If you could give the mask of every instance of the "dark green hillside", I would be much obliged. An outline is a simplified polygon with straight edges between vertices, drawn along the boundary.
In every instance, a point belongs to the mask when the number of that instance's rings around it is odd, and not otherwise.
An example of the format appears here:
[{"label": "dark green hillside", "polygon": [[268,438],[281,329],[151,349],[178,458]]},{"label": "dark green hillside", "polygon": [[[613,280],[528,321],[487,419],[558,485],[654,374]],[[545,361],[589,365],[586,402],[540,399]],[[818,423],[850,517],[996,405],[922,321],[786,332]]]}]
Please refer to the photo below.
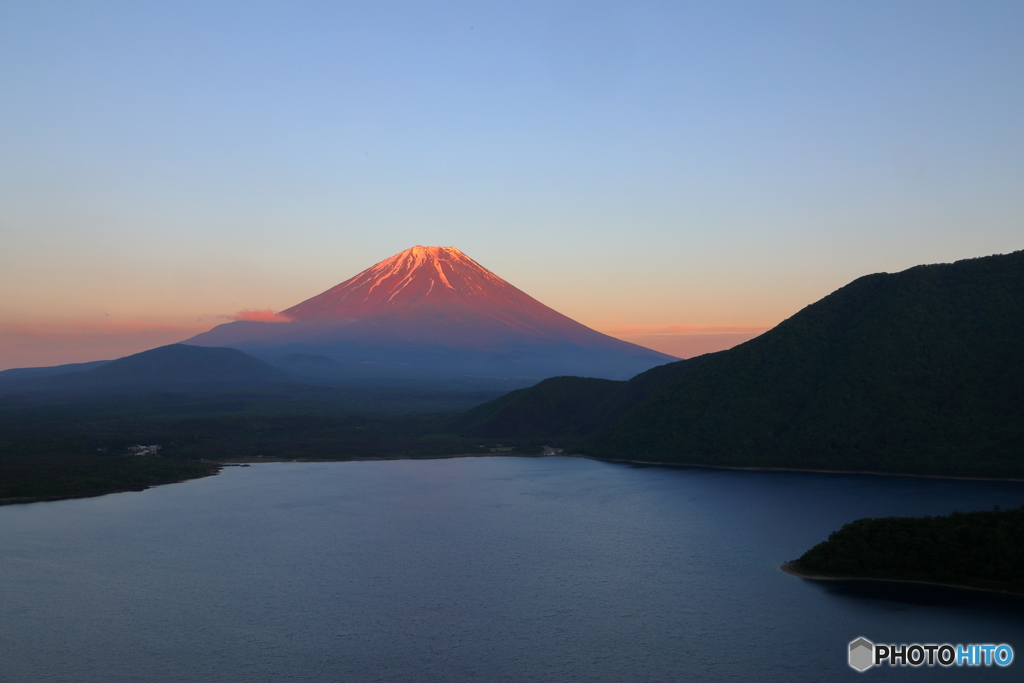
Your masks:
[{"label": "dark green hillside", "polygon": [[712,357],[681,379],[641,403],[587,441],[584,451],[598,456],[715,465],[842,469],[954,475],[1024,476],[1024,251],[1011,254],[913,268],[900,273],[865,276],[810,306],[758,338]]},{"label": "dark green hillside", "polygon": [[595,429],[605,426],[635,406],[650,398],[661,390],[688,376],[704,363],[718,355],[718,353],[711,353],[657,367],[640,374],[623,383],[621,389],[611,396],[602,404],[600,419],[595,424]]},{"label": "dark green hillside", "polygon": [[830,535],[828,540],[811,549],[788,567],[802,574],[827,577],[853,577],[926,581],[1024,593],[1024,509],[1003,511],[955,513],[947,516],[915,518],[892,517],[875,519],[862,519],[846,525]]},{"label": "dark green hillside", "polygon": [[467,412],[456,421],[455,426],[459,432],[472,436],[503,438],[547,439],[553,436],[575,435],[592,431],[592,423],[600,404],[619,389],[624,382],[603,379],[574,377],[556,377],[547,379],[530,388],[517,390]]},{"label": "dark green hillside", "polygon": [[620,381],[575,377],[558,377],[545,380],[532,387],[511,392],[495,400],[472,409],[455,420],[453,430],[467,435],[495,438],[556,442],[561,445],[571,445],[595,431],[662,388],[684,376],[703,361],[711,355],[664,365],[647,371],[628,381]]},{"label": "dark green hillside", "polygon": [[58,455],[0,457],[0,504],[20,502],[24,500],[90,496],[119,491],[142,490],[151,486],[207,476],[216,472],[218,467],[208,463],[161,458],[103,454],[81,455]]}]

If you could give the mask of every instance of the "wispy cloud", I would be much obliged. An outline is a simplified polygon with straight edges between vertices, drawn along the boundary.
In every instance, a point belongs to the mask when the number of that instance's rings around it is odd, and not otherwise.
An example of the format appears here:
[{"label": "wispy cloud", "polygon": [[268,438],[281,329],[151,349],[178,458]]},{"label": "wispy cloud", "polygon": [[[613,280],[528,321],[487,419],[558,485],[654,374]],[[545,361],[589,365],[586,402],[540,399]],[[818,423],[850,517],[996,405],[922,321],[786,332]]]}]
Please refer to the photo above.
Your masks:
[{"label": "wispy cloud", "polygon": [[221,315],[217,317],[239,321],[272,322],[292,322],[290,317],[281,315],[269,309],[253,310],[246,309],[232,315]]}]

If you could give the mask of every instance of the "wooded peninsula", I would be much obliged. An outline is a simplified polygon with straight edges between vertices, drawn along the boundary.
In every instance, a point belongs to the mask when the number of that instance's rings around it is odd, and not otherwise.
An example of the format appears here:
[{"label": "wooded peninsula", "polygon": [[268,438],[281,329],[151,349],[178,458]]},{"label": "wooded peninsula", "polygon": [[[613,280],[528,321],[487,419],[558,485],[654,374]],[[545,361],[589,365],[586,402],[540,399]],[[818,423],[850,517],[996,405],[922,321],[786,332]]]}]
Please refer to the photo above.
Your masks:
[{"label": "wooded peninsula", "polygon": [[789,573],[812,579],[873,579],[923,582],[1024,594],[1024,505],[1019,509],[953,513],[943,516],[867,518],[847,524],[796,560],[783,566]]}]

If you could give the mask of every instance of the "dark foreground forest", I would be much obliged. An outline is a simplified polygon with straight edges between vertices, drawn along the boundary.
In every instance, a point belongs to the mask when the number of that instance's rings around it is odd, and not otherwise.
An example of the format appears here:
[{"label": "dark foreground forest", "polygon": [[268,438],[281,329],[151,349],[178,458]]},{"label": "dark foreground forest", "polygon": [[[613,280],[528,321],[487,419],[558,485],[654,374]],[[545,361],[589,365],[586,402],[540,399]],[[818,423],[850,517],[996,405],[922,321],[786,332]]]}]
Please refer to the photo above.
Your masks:
[{"label": "dark foreground forest", "polygon": [[584,454],[606,458],[733,467],[763,467],[1007,478],[1024,478],[1024,251],[862,277],[801,311],[759,337],[731,349],[651,369],[627,382],[555,377],[469,411],[462,424],[466,432],[488,438],[528,438],[556,441]]},{"label": "dark foreground forest", "polygon": [[1024,506],[1020,509],[956,513],[945,516],[867,518],[847,524],[788,566],[796,572],[811,577],[844,577],[932,582],[1024,594]]},{"label": "dark foreground forest", "polygon": [[[452,410],[476,403],[490,395],[370,390],[347,391],[317,387],[283,387],[247,391],[200,393],[151,393],[120,395],[67,396],[63,399],[17,396],[0,397],[0,501],[93,494],[121,490],[130,490],[210,474],[217,470],[210,462],[273,459],[346,460],[360,458],[434,457],[463,453],[489,453],[495,444],[450,432]],[[132,455],[131,446],[160,445],[158,455]]]}]

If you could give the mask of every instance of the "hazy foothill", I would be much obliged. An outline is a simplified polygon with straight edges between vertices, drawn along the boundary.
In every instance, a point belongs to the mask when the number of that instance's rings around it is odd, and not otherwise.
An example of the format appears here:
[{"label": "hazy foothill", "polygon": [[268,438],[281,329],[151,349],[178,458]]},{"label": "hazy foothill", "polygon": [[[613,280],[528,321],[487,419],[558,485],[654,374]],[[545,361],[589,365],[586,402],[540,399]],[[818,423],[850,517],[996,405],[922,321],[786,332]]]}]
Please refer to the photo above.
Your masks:
[{"label": "hazy foothill", "polygon": [[[952,477],[1024,478],[1024,252],[866,275],[734,349],[681,360],[606,336],[555,312],[450,247],[413,247],[276,316],[273,322],[234,321],[183,342],[110,361],[0,372],[0,498],[7,503],[145,488],[147,486],[215,473],[224,461],[432,458],[468,454],[560,452],[616,460],[707,466],[877,472]],[[799,565],[823,573],[1020,587],[1014,558],[991,550],[1016,533],[1017,513],[956,517],[960,537],[947,524],[931,535],[934,547],[915,546],[913,558],[876,556],[873,564],[850,558],[864,534],[915,534],[940,522],[858,521],[803,557]],[[953,535],[963,542],[964,529],[979,523],[971,552],[993,557],[978,573],[929,560]]]}]

